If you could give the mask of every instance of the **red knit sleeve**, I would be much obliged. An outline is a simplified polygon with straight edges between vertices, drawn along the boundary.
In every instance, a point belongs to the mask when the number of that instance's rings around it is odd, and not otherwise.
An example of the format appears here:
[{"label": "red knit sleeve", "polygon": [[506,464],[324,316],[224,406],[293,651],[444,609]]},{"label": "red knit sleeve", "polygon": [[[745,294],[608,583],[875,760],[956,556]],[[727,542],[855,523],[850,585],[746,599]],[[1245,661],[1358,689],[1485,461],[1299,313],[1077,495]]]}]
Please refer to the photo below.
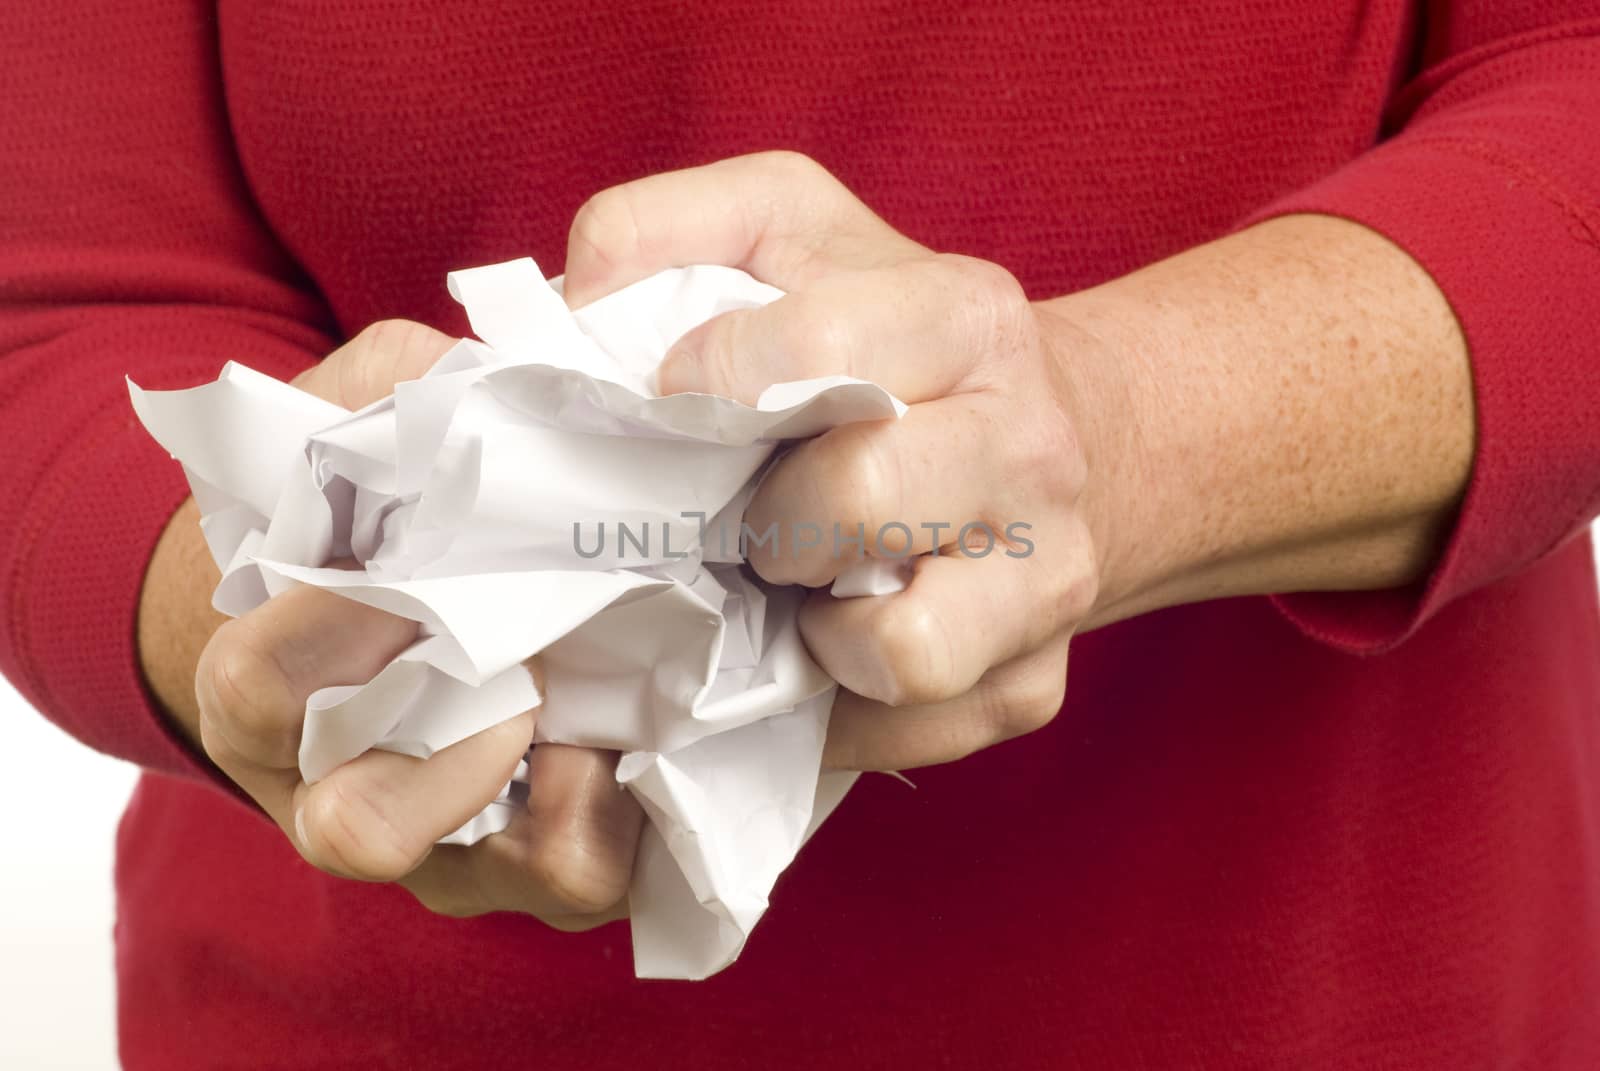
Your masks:
[{"label": "red knit sleeve", "polygon": [[133,420],[123,376],[160,389],[211,379],[225,360],[234,358],[286,379],[327,351],[326,314],[256,214],[232,150],[220,81],[214,5],[196,0],[0,5],[0,38],[8,44],[0,80],[0,448],[0,669],[45,716],[92,747],[168,772],[204,777],[208,769],[169,729],[142,683],[133,638],[142,574],[163,524],[187,493],[180,471]]},{"label": "red knit sleeve", "polygon": [[1398,92],[1390,112],[1391,137],[1338,172],[1271,205],[1251,220],[1295,212],[1327,213],[1362,223],[1391,239],[1427,269],[1452,306],[1465,335],[1472,363],[1477,429],[1474,466],[1464,502],[1432,573],[1412,590],[1281,595],[1276,603],[1305,633],[1350,651],[1379,652],[1399,643],[1448,601],[1516,572],[1584,529],[1600,510],[1600,19],[1568,17],[1595,14],[1595,3],[1473,0],[1433,4],[1423,17],[1423,72]]}]

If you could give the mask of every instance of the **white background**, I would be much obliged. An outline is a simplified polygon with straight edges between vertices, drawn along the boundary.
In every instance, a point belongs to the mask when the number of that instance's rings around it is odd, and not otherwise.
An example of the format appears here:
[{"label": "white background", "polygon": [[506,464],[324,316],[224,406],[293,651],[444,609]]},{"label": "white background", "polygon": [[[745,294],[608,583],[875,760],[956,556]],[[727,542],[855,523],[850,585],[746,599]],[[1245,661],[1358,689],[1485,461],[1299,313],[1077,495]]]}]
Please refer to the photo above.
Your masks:
[{"label": "white background", "polygon": [[[37,715],[0,678],[0,725],[6,730],[0,756],[0,827],[4,862],[0,866],[0,1068],[27,1071],[115,1067],[114,1006],[111,941],[112,918],[111,859],[116,822],[136,776],[133,767],[87,750]],[[36,824],[45,812],[52,816],[51,830]]]},{"label": "white background", "polygon": [[[0,1068],[18,1071],[115,1068],[115,1055],[111,936],[113,913],[111,863],[115,828],[138,771],[132,766],[86,749],[39,715],[0,677],[0,834]],[[48,813],[51,829],[38,821]]]}]

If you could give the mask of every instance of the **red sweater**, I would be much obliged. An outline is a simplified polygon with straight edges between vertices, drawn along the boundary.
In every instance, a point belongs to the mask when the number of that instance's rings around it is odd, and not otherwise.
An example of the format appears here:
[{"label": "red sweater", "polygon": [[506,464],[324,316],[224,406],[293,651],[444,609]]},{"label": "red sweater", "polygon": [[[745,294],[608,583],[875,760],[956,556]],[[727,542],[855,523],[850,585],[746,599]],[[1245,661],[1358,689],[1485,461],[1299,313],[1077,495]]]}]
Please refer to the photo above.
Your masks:
[{"label": "red sweater", "polygon": [[[0,666],[41,711],[88,744],[148,767],[121,829],[116,874],[122,1056],[130,1067],[658,1068],[983,1066],[1591,1068],[1600,1064],[1600,621],[1584,525],[1600,508],[1600,26],[1582,0],[1200,0],[1185,4],[969,4],[891,0],[646,3],[629,12],[561,2],[90,0],[3,6],[0,129]],[[624,923],[569,937],[515,915],[456,921],[429,915],[399,888],[338,881],[303,864],[277,829],[232,797],[170,735],[142,689],[131,637],[140,575],[162,523],[185,493],[180,474],[133,421],[121,377],[162,388],[207,380],[230,358],[287,378],[375,317],[411,317],[464,333],[444,272],[527,253],[559,271],[567,222],[586,195],[634,176],[772,146],[807,151],[915,239],[1005,264],[1039,297],[1082,288],[1272,212],[1310,210],[1346,215],[1384,232],[1429,268],[1458,312],[1472,351],[1480,432],[1470,494],[1427,585],[1386,594],[1232,600],[1160,612],[1077,639],[1067,705],[1049,728],[901,784],[868,776],[783,879],[741,962],[705,984],[635,982]]]}]

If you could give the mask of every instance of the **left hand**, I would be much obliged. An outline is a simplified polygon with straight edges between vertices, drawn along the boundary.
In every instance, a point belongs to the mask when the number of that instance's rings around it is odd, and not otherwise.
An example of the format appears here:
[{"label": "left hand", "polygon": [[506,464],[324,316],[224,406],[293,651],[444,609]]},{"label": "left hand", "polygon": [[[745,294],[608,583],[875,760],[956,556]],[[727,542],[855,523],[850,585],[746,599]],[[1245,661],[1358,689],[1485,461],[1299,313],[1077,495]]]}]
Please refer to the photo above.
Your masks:
[{"label": "left hand", "polygon": [[[307,698],[324,687],[365,682],[416,639],[417,623],[312,586],[296,586],[231,621],[210,610],[209,594],[219,578],[208,556],[192,499],[169,523],[148,569],[139,618],[141,664],[174,725],[275,823],[307,862],[338,877],[400,884],[431,911],[456,917],[508,910],[528,914],[559,930],[585,930],[625,916],[632,865],[644,816],[638,802],[615,782],[617,752],[544,743],[531,750],[527,805],[514,814],[508,827],[469,846],[436,844],[495,798],[528,748],[541,707],[487,728],[424,759],[373,748],[311,784],[304,783],[298,762]],[[354,411],[430,368],[455,340],[419,323],[390,320],[369,327],[293,381],[298,388]]]},{"label": "left hand", "polygon": [[[609,190],[588,201],[573,224],[566,268],[566,297],[576,307],[667,267],[709,262],[739,267],[788,293],[766,308],[722,314],[676,343],[661,369],[662,391],[715,393],[751,403],[770,384],[840,374],[876,382],[911,406],[901,421],[845,425],[794,448],[764,480],[745,517],[752,532],[777,524],[779,551],[754,550],[751,564],[766,581],[815,587],[801,614],[801,631],[815,659],[842,684],[830,724],[825,763],[849,769],[899,769],[948,761],[1044,726],[1058,712],[1065,691],[1069,639],[1094,606],[1099,580],[1095,539],[1083,496],[1089,474],[1083,423],[1074,418],[1075,390],[1059,351],[1062,330],[1003,267],[970,257],[936,253],[894,231],[815,162],[793,153],[766,153],[651,177]],[[845,536],[864,531],[866,554],[917,557],[907,590],[884,596],[836,600],[824,587],[857,559],[852,544],[834,544],[835,524]],[[824,532],[819,546],[798,548],[793,532]]]}]

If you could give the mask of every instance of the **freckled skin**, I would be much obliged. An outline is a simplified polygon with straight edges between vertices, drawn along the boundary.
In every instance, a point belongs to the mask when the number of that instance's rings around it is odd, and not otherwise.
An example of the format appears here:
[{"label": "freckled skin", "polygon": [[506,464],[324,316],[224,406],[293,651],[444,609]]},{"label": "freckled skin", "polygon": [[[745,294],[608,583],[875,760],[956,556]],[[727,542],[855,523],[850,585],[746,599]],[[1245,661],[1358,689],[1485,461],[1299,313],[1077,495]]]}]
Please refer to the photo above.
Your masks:
[{"label": "freckled skin", "polygon": [[1106,384],[1120,401],[1107,406],[1091,388],[1080,422],[1090,426],[1091,496],[1101,499],[1102,593],[1092,621],[1098,624],[1177,603],[1235,595],[1308,590],[1360,590],[1396,587],[1424,576],[1467,482],[1475,442],[1471,380],[1465,341],[1447,303],[1427,274],[1401,250],[1367,228],[1331,217],[1293,216],[1272,220],[1086,292],[1046,303],[1066,320],[1110,344],[1061,348],[1064,363],[1084,352],[1116,367],[1081,370],[1082,375]]}]

